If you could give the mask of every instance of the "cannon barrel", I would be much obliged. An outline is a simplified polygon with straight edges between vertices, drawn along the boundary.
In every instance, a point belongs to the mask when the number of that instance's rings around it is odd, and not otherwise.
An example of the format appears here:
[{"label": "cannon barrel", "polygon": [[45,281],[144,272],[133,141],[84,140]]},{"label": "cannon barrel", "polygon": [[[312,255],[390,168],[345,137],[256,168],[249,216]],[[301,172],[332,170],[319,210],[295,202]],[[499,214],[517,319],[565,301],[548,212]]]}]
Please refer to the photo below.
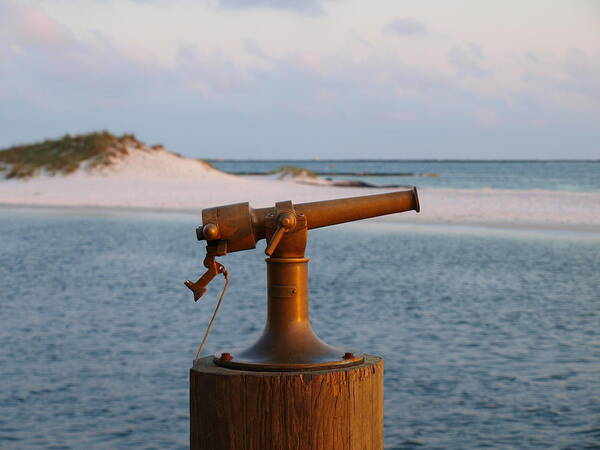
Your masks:
[{"label": "cannon barrel", "polygon": [[[308,230],[390,214],[413,210],[419,213],[420,209],[416,186],[409,190],[387,193],[322,201],[294,204],[295,211],[306,216]],[[253,210],[254,233],[257,240],[263,239],[265,235],[264,225],[266,216],[274,211],[274,207],[268,207]]]},{"label": "cannon barrel", "polygon": [[414,186],[411,190],[372,195],[315,202],[305,203],[295,205],[296,212],[306,215],[308,229],[318,228],[374,217],[413,210],[419,212],[419,203],[416,189]]}]

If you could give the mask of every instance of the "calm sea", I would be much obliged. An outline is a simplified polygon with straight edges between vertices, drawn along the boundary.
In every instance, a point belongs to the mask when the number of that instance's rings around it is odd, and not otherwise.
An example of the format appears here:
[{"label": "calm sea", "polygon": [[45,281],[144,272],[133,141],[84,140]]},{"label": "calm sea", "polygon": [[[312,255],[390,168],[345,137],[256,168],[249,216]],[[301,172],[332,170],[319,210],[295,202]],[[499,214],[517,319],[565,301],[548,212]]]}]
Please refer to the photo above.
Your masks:
[{"label": "calm sea", "polygon": [[[420,187],[478,189],[489,188],[526,190],[537,189],[594,192],[600,191],[600,160],[590,161],[418,161],[392,160],[350,160],[346,161],[334,160],[299,160],[261,161],[225,160],[211,162],[216,168],[229,172],[267,173],[283,166],[293,166],[302,167],[315,172],[327,174],[323,176],[335,179],[359,179],[368,183],[390,185],[415,185]],[[343,172],[346,175],[335,175]],[[357,176],[366,173],[371,175]]]},{"label": "calm sea", "polygon": [[[311,258],[311,313],[316,330],[327,342],[383,356],[386,362],[385,385],[385,425],[387,449],[477,448],[562,449],[600,448],[600,236],[591,234],[503,231],[367,223],[313,231],[307,253]],[[196,305],[181,282],[200,274],[203,246],[195,242],[196,217],[181,215],[90,215],[58,210],[47,212],[1,208],[0,213],[0,448],[34,448],[57,449],[186,448],[188,444],[188,369],[222,283],[215,280],[206,297]],[[265,318],[264,261],[261,248],[221,258],[232,272],[232,285],[208,342],[208,351],[243,345],[257,338]]]}]

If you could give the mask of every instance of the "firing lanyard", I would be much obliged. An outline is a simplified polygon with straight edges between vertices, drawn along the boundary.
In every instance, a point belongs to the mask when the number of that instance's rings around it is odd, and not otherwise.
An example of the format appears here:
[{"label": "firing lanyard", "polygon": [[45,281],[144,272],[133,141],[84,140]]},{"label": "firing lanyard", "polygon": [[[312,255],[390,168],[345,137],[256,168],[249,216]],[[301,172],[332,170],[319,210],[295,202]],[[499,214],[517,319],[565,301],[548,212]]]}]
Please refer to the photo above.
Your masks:
[{"label": "firing lanyard", "polygon": [[222,272],[225,278],[225,283],[214,311],[210,320],[207,327],[201,342],[196,352],[194,360],[197,360],[200,356],[205,345],[208,336],[212,328],[215,319],[225,295],[230,281],[229,271],[222,265]]}]

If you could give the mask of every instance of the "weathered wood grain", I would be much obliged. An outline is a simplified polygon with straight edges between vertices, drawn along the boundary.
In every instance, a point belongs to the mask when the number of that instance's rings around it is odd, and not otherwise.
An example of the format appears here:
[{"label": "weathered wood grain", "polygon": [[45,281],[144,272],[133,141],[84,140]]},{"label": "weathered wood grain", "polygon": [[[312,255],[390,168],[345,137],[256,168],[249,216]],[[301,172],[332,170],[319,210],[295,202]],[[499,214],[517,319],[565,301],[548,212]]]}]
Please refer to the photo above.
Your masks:
[{"label": "weathered wood grain", "polygon": [[227,369],[214,365],[211,357],[201,359],[190,371],[190,449],[215,450],[378,450],[383,449],[383,360],[375,356],[367,356],[363,364],[351,368],[306,372],[258,372]]}]

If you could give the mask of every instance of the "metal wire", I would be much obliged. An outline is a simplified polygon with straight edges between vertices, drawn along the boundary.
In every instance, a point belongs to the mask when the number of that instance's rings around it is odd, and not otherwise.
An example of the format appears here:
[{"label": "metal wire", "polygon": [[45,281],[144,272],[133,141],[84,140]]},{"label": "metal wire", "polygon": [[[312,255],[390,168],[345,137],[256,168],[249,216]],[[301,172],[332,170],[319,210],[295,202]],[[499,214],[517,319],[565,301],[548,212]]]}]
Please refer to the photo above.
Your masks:
[{"label": "metal wire", "polygon": [[196,352],[194,360],[196,360],[200,357],[201,353],[204,348],[207,338],[211,330],[216,316],[223,300],[230,281],[229,273],[227,269],[223,268],[223,274],[225,278],[225,284],[223,288],[216,306],[212,316],[207,327],[201,342]]}]

